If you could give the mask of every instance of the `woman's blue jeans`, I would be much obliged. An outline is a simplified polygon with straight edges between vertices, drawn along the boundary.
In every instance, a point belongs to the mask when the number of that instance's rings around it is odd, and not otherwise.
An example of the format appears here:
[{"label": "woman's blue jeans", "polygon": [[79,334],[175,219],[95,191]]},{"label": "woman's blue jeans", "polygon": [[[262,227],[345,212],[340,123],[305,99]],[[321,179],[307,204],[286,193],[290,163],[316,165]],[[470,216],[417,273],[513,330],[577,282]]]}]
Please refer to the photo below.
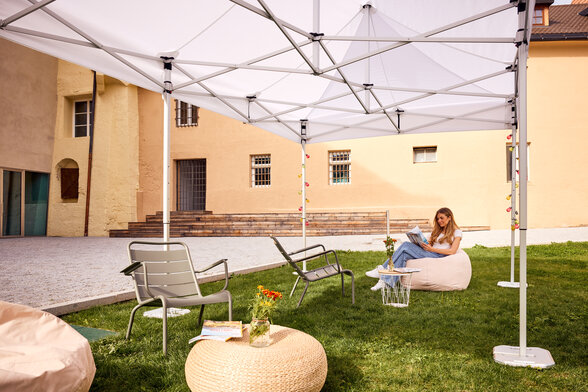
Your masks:
[{"label": "woman's blue jeans", "polygon": [[[392,257],[394,268],[402,268],[406,266],[407,260],[423,258],[439,258],[447,256],[445,255],[427,251],[411,242],[403,242],[394,253]],[[392,286],[398,278],[387,275],[382,275],[379,279]],[[382,265],[387,268],[389,264],[389,259]]]}]

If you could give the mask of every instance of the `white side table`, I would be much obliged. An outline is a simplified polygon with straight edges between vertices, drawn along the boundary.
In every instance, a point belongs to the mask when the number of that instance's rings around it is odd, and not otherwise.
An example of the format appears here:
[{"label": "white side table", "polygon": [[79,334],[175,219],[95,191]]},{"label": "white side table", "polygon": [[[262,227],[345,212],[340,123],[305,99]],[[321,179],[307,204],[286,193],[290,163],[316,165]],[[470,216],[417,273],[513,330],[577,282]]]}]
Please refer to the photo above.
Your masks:
[{"label": "white side table", "polygon": [[412,273],[420,271],[420,269],[412,268],[400,268],[392,270],[380,270],[379,272],[380,276],[398,277],[391,286],[387,281],[382,289],[382,300],[384,305],[386,305],[400,308],[404,307],[408,307],[409,303],[411,285]]}]

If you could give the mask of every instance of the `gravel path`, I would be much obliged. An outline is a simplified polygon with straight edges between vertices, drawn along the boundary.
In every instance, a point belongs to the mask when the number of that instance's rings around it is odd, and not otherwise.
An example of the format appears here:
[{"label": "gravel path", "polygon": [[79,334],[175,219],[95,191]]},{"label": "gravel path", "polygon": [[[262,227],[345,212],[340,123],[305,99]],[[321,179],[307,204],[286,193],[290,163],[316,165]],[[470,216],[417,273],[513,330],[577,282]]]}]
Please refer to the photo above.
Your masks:
[{"label": "gravel path", "polygon": [[[67,238],[63,237],[0,238],[0,300],[42,308],[51,305],[115,293],[126,292],[133,290],[131,280],[118,272],[128,264],[126,248],[131,239],[122,238],[90,237]],[[191,237],[179,239],[189,246],[196,269],[222,258],[227,258],[230,272],[236,272],[259,266],[280,264],[284,261],[268,237]],[[311,237],[307,238],[307,245],[322,243],[328,248],[350,250],[385,250],[382,242],[386,235],[369,235],[363,236]],[[540,244],[571,241],[588,241],[588,227],[574,228],[528,230],[528,244]],[[461,246],[466,248],[479,244],[487,246],[506,246],[510,244],[510,230],[505,230],[478,232],[466,232]],[[279,238],[287,250],[302,249],[302,239],[298,237]],[[222,273],[222,267],[218,267],[210,274]],[[397,234],[392,236],[403,239],[404,235]]]}]

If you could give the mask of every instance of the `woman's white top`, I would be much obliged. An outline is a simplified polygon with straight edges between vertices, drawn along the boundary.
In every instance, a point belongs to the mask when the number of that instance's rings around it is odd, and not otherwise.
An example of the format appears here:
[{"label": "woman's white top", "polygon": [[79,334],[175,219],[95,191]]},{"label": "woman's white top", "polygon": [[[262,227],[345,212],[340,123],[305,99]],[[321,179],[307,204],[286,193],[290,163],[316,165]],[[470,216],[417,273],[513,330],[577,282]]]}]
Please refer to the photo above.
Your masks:
[{"label": "woman's white top", "polygon": [[[432,245],[433,248],[440,249],[449,249],[451,248],[451,244],[446,242],[442,243],[440,241],[444,238],[444,234],[442,233],[438,237],[436,242]],[[462,231],[458,229],[459,230],[455,230],[454,235],[454,239],[458,237],[463,237]]]}]

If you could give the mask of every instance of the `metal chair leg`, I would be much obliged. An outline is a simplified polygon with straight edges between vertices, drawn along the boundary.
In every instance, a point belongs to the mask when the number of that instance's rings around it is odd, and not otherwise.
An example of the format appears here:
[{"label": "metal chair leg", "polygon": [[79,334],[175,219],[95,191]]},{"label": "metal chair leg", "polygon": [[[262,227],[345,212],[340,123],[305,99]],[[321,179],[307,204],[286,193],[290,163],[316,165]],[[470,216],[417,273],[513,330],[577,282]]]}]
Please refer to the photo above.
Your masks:
[{"label": "metal chair leg", "polygon": [[344,274],[342,273],[340,273],[342,288],[342,296],[343,298],[345,294],[344,285]]},{"label": "metal chair leg", "polygon": [[167,308],[166,303],[163,299],[162,301],[163,311],[163,352],[166,357],[167,354]]},{"label": "metal chair leg", "polygon": [[302,277],[298,276],[292,289],[290,295],[291,298],[296,288],[298,283],[301,278]]},{"label": "metal chair leg", "polygon": [[204,310],[205,305],[203,304],[202,304],[200,309],[198,321],[198,326],[200,326],[202,322],[202,318]]},{"label": "metal chair leg", "polygon": [[355,299],[354,282],[354,277],[353,273],[350,273],[351,278],[352,292],[352,304],[355,304]]},{"label": "metal chair leg", "polygon": [[304,289],[299,301],[297,305],[297,309],[299,307],[305,295],[309,285],[309,282],[307,281]]},{"label": "metal chair leg", "polygon": [[232,321],[232,297],[230,293],[228,293],[228,297],[229,299],[228,304],[229,308],[228,313],[229,311],[229,321]]},{"label": "metal chair leg", "polygon": [[138,304],[140,305],[135,306],[132,311],[131,314],[129,323],[125,339],[128,340],[130,336],[133,324],[134,318],[136,312],[142,305]]}]

